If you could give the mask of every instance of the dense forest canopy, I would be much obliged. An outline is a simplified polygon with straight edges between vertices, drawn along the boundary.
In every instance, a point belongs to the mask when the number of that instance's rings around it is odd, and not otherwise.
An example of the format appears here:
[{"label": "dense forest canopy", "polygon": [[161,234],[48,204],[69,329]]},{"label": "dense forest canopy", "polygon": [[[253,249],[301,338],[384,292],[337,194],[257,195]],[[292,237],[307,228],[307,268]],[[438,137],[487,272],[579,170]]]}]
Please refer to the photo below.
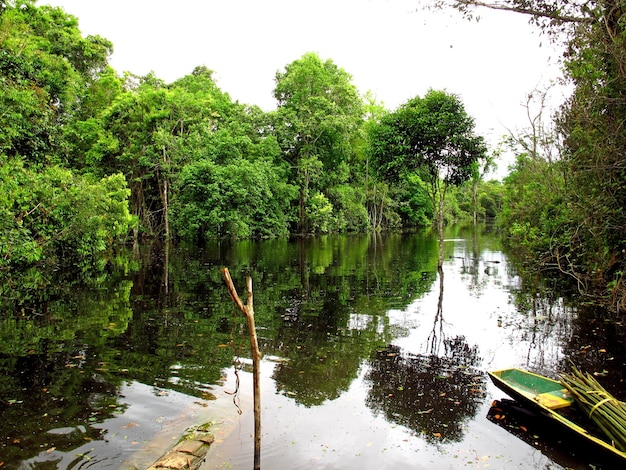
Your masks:
[{"label": "dense forest canopy", "polygon": [[[462,218],[497,217],[510,245],[525,250],[538,268],[553,268],[576,280],[580,292],[597,294],[619,310],[626,295],[623,278],[626,261],[624,130],[624,20],[622,3],[616,0],[599,2],[504,0],[493,4],[469,0],[434,0],[427,5],[434,8],[451,7],[472,18],[484,7],[523,13],[552,39],[567,45],[562,68],[575,91],[547,126],[530,125],[528,131],[511,137],[510,145],[518,158],[504,182],[482,180],[496,157],[473,131],[473,119],[466,115],[459,97],[446,90],[430,90],[425,97],[412,96],[396,110],[389,110],[366,93],[357,90],[349,73],[329,59],[308,51],[276,73],[274,95],[278,107],[272,112],[237,102],[219,88],[211,69],[201,65],[171,84],[154,75],[138,76],[113,70],[107,62],[114,44],[98,36],[82,36],[77,18],[57,7],[38,6],[34,0],[0,1],[0,184],[0,269],[5,273],[31,266],[82,265],[111,250],[117,242],[150,238],[201,240],[212,238],[272,237],[354,231],[396,230],[442,224]],[[452,115],[445,139],[437,139],[437,125],[444,122]]]}]

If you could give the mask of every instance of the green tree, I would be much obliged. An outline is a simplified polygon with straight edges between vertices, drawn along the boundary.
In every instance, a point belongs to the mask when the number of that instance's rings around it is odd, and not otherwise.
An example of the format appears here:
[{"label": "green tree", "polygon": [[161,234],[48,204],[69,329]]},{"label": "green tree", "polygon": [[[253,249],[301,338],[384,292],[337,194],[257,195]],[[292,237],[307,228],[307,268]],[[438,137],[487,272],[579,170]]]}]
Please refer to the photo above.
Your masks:
[{"label": "green tree", "polygon": [[[430,218],[423,219],[420,214],[422,206],[414,212],[411,202],[403,203],[408,199],[418,200],[425,195],[420,184],[417,189],[411,182],[395,191],[379,178],[371,162],[373,143],[372,141],[383,117],[389,112],[385,107],[384,103],[378,101],[369,90],[364,97],[364,113],[365,121],[362,129],[364,145],[363,156],[363,183],[365,190],[367,212],[370,226],[372,230],[377,231],[384,229],[394,229],[399,228],[402,216],[412,225],[428,225]],[[395,203],[400,200],[400,204]]]},{"label": "green tree", "polygon": [[566,78],[570,80],[574,90],[557,117],[557,126],[563,140],[562,164],[560,169],[564,176],[562,211],[564,221],[556,239],[539,225],[526,227],[546,238],[552,238],[550,254],[545,260],[576,280],[582,291],[596,294],[608,290],[608,298],[615,310],[622,310],[626,300],[626,227],[624,213],[625,187],[623,183],[625,175],[626,136],[623,124],[626,114],[626,8],[621,0],[608,0],[600,2],[578,2],[566,0],[505,0],[496,3],[473,0],[434,0],[429,6],[455,8],[467,16],[475,16],[476,6],[518,12],[526,15],[552,38],[565,46],[564,67]]},{"label": "green tree", "polygon": [[0,89],[0,127],[4,130],[0,135],[0,151],[10,157],[21,155],[29,162],[39,164],[48,162],[67,163],[58,157],[63,143],[63,126],[71,122],[81,106],[83,94],[106,67],[108,57],[112,49],[110,42],[98,36],[82,37],[76,17],[66,14],[62,9],[46,6],[36,7],[34,1],[17,1],[3,2],[0,14]]},{"label": "green tree", "polygon": [[87,160],[93,170],[105,174],[120,172],[126,176],[131,190],[131,211],[140,221],[140,229],[149,236],[159,236],[170,237],[169,210],[172,194],[172,180],[180,171],[181,166],[202,156],[197,153],[204,148],[203,144],[225,118],[224,114],[232,105],[228,96],[220,91],[214,83],[211,71],[200,66],[190,75],[169,86],[152,75],[140,78],[137,86],[117,96],[101,116],[102,129],[97,140],[87,153]]},{"label": "green tree", "polygon": [[0,169],[0,184],[3,189],[0,199],[0,270],[18,269],[44,263],[53,266],[84,266],[97,260],[98,256],[113,248],[115,242],[124,240],[133,222],[128,210],[128,191],[124,177],[118,174],[98,180],[88,176],[81,176],[58,166],[49,166],[40,171],[25,167],[19,159],[1,162]]},{"label": "green tree", "polygon": [[[202,66],[194,69],[192,73],[168,85],[152,75],[140,78],[137,85],[118,95],[100,116],[101,130],[97,130],[98,138],[87,153],[87,159],[93,171],[101,173],[122,172],[128,180],[131,191],[131,212],[140,220],[142,233],[150,237],[159,236],[170,238],[178,235],[195,237],[199,234],[178,223],[173,224],[182,232],[176,233],[171,230],[171,206],[177,206],[177,218],[182,214],[179,200],[195,199],[188,177],[194,171],[183,172],[187,166],[206,161],[232,170],[235,165],[258,162],[261,166],[271,163],[277,167],[270,179],[276,183],[276,175],[283,175],[284,168],[276,138],[272,135],[268,116],[258,108],[233,103],[228,95],[217,87],[211,70]],[[256,232],[248,229],[224,230],[215,228],[201,231],[200,236],[232,236],[241,237]],[[241,178],[242,173],[226,173],[222,176]],[[241,181],[234,181],[233,185],[246,185]],[[192,191],[184,196],[180,191]],[[284,204],[288,213],[289,201]]]},{"label": "green tree", "polygon": [[87,156],[91,149],[105,133],[102,117],[104,113],[113,103],[116,98],[124,92],[124,79],[118,75],[112,67],[107,67],[88,87],[82,90],[81,105],[75,114],[74,118],[63,127],[63,137],[64,145],[61,150],[63,153],[62,160],[67,162],[74,169],[81,170],[87,168]]},{"label": "green tree", "polygon": [[271,237],[287,235],[289,223],[289,202],[294,196],[295,188],[287,184],[281,170],[270,162],[261,160],[254,162],[242,159],[223,165],[219,165],[207,159],[185,166],[180,177],[179,195],[173,206],[173,218],[176,231],[181,237],[193,240],[228,237],[232,238]]},{"label": "green tree", "polygon": [[594,287],[594,291],[607,289],[613,308],[623,311],[626,300],[626,217],[624,202],[626,198],[626,131],[623,124],[626,119],[626,6],[619,0],[610,0],[594,4],[584,17],[594,20],[585,27],[578,28],[568,43],[568,54],[565,61],[566,71],[575,86],[573,94],[565,104],[558,119],[558,126],[564,137],[568,201],[571,219],[575,223],[570,226],[570,245],[562,248],[559,253],[561,269]]},{"label": "green tree", "polygon": [[423,98],[415,97],[382,119],[373,136],[372,151],[379,173],[389,181],[406,181],[410,174],[419,176],[434,210],[437,230],[440,238],[440,267],[443,262],[443,239],[444,213],[447,191],[450,186],[458,186],[471,178],[473,168],[477,162],[485,158],[486,148],[483,138],[474,134],[474,121],[466,112],[458,96],[441,91],[430,90]]},{"label": "green tree", "polygon": [[498,215],[498,221],[508,238],[507,243],[532,254],[535,268],[544,268],[557,259],[562,248],[569,245],[567,232],[570,225],[568,212],[564,163],[561,159],[563,149],[553,124],[545,118],[547,91],[534,91],[528,95],[525,106],[529,120],[527,129],[511,135],[506,143],[516,156],[515,164],[510,168],[510,173],[504,180],[505,186],[502,212]]},{"label": "green tree", "polygon": [[301,233],[311,230],[311,214],[307,214],[307,206],[310,193],[317,194],[324,188],[345,182],[348,176],[346,165],[352,154],[352,139],[356,134],[362,119],[362,105],[361,100],[349,74],[329,60],[323,61],[314,53],[308,53],[286,66],[285,70],[276,74],[276,86],[273,93],[279,105],[275,115],[275,123],[278,140],[287,160],[294,169],[295,173],[292,180],[299,188],[299,229]]},{"label": "green tree", "polygon": [[479,196],[478,192],[480,184],[488,173],[497,167],[496,160],[497,155],[489,155],[487,153],[481,161],[477,161],[473,166],[471,174],[472,198],[472,211],[474,224],[477,224],[478,216],[480,211]]}]

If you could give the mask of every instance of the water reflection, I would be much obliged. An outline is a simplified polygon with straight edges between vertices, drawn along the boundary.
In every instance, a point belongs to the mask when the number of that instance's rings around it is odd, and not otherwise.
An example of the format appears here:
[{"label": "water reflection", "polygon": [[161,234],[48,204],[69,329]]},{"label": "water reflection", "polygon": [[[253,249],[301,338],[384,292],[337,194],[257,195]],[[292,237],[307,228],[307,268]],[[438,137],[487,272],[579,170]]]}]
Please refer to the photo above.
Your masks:
[{"label": "water reflection", "polygon": [[436,356],[439,354],[441,345],[445,342],[445,338],[443,312],[444,286],[444,273],[443,269],[440,265],[438,268],[439,278],[439,295],[437,303],[437,310],[431,332],[427,340],[430,355]]},{"label": "water reflection", "polygon": [[[221,387],[232,369],[234,356],[246,356],[248,341],[242,317],[236,318],[219,270],[227,265],[236,281],[251,275],[254,281],[255,313],[261,352],[273,361],[267,376],[276,399],[294,405],[311,422],[348,401],[341,421],[349,429],[356,412],[369,427],[362,410],[370,410],[429,445],[457,443],[465,440],[469,422],[483,418],[477,415],[487,389],[482,373],[487,368],[522,366],[551,376],[571,358],[598,373],[624,378],[624,327],[603,322],[601,316],[575,309],[555,289],[522,281],[487,229],[453,227],[447,235],[444,271],[437,272],[437,240],[428,234],[327,237],[306,240],[227,243],[209,243],[204,246],[140,247],[80,284],[24,279],[23,297],[10,294],[0,300],[0,408],[2,412],[0,453],[7,469],[83,452],[85,442],[97,450],[89,457],[115,465],[123,458],[110,449],[114,433],[131,434],[129,424],[139,424],[132,433],[154,428],[167,401],[176,394],[208,410],[223,391]],[[141,417],[129,417],[137,403],[151,403]],[[143,387],[140,395],[129,395],[128,387]],[[372,465],[382,466],[385,458],[373,455]],[[608,389],[620,391],[619,380],[607,384]],[[387,424],[378,431],[381,437],[391,433]],[[267,425],[268,441],[278,432]],[[362,390],[363,398],[357,404],[352,397]],[[391,452],[400,463],[405,455]]]},{"label": "water reflection", "polygon": [[408,427],[432,443],[459,441],[463,438],[464,424],[476,414],[485,394],[485,376],[479,369],[480,358],[477,346],[469,346],[464,335],[447,338],[444,328],[444,269],[439,265],[438,270],[439,285],[436,309],[432,328],[427,339],[428,354],[410,354],[394,344],[378,350],[370,362],[366,378],[371,387],[366,402],[373,410],[384,415],[389,421]]},{"label": "water reflection", "polygon": [[[499,320],[503,329],[508,332],[510,342],[524,345],[521,364],[530,369],[543,375],[554,376],[557,372],[556,366],[563,355],[563,346],[572,336],[577,312],[575,308],[548,286],[542,285],[537,285],[531,290],[528,284],[520,285],[510,289],[515,309],[500,315]],[[567,365],[561,370],[570,370]]]},{"label": "water reflection", "polygon": [[578,369],[592,373],[603,386],[611,393],[623,401],[626,400],[626,323],[617,319],[606,317],[606,313],[596,308],[582,306],[576,309],[577,317],[571,326],[571,335],[565,340],[564,349],[564,355],[559,364],[560,370],[568,370],[570,360]]},{"label": "water reflection", "polygon": [[484,399],[485,391],[485,378],[483,373],[476,368],[479,359],[476,348],[469,347],[462,336],[444,341],[447,351],[446,355],[415,355],[404,352],[398,347],[391,345],[376,352],[370,363],[370,369],[365,378],[371,385],[366,401],[367,405],[377,413],[381,413],[391,422],[408,427],[431,443],[438,443],[462,440],[464,433],[464,426],[468,420],[474,417]]},{"label": "water reflection", "polygon": [[537,449],[543,454],[548,455],[552,461],[567,469],[585,468],[592,469],[614,469],[623,467],[623,460],[608,453],[599,452],[597,448],[573,432],[566,432],[559,423],[540,414],[532,411],[513,400],[506,399],[494,400],[486,416],[488,420]]}]

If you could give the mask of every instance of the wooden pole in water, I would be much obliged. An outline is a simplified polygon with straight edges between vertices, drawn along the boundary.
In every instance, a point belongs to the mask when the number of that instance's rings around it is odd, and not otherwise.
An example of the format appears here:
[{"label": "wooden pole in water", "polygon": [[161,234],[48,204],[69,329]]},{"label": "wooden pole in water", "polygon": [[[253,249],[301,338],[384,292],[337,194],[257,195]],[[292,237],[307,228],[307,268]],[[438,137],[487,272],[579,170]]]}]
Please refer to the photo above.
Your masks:
[{"label": "wooden pole in water", "polygon": [[258,346],[254,318],[252,284],[252,279],[249,275],[246,279],[247,301],[245,305],[238,295],[231,278],[228,268],[223,268],[222,273],[224,278],[230,295],[233,301],[246,317],[250,340],[251,352],[253,363],[253,378],[254,400],[253,404],[254,410],[254,470],[260,470],[261,430],[260,382],[260,352]]}]

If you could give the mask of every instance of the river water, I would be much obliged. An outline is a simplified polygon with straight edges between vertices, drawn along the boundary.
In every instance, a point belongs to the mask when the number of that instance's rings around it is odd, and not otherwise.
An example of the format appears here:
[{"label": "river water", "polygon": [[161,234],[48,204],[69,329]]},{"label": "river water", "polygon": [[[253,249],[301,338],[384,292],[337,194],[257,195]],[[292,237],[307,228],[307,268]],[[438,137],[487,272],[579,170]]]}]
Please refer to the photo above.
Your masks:
[{"label": "river water", "polygon": [[443,270],[437,271],[437,241],[431,234],[334,236],[295,241],[212,243],[202,247],[144,247],[117,258],[103,271],[82,280],[24,282],[21,291],[5,295],[0,327],[1,408],[0,463],[1,468],[146,468],[173,445],[187,427],[211,421],[216,438],[202,469],[249,469],[253,467],[252,381],[249,343],[244,320],[230,300],[220,270],[227,266],[243,299],[246,275],[252,277],[256,325],[261,351],[262,469],[306,469],[613,468],[597,455],[532,421],[494,420],[493,401],[507,398],[485,376],[488,370],[517,366],[553,377],[572,363],[593,374],[620,399],[626,397],[623,325],[562,294],[555,283],[538,275],[523,275],[501,247],[490,226],[454,227],[447,230]]}]

